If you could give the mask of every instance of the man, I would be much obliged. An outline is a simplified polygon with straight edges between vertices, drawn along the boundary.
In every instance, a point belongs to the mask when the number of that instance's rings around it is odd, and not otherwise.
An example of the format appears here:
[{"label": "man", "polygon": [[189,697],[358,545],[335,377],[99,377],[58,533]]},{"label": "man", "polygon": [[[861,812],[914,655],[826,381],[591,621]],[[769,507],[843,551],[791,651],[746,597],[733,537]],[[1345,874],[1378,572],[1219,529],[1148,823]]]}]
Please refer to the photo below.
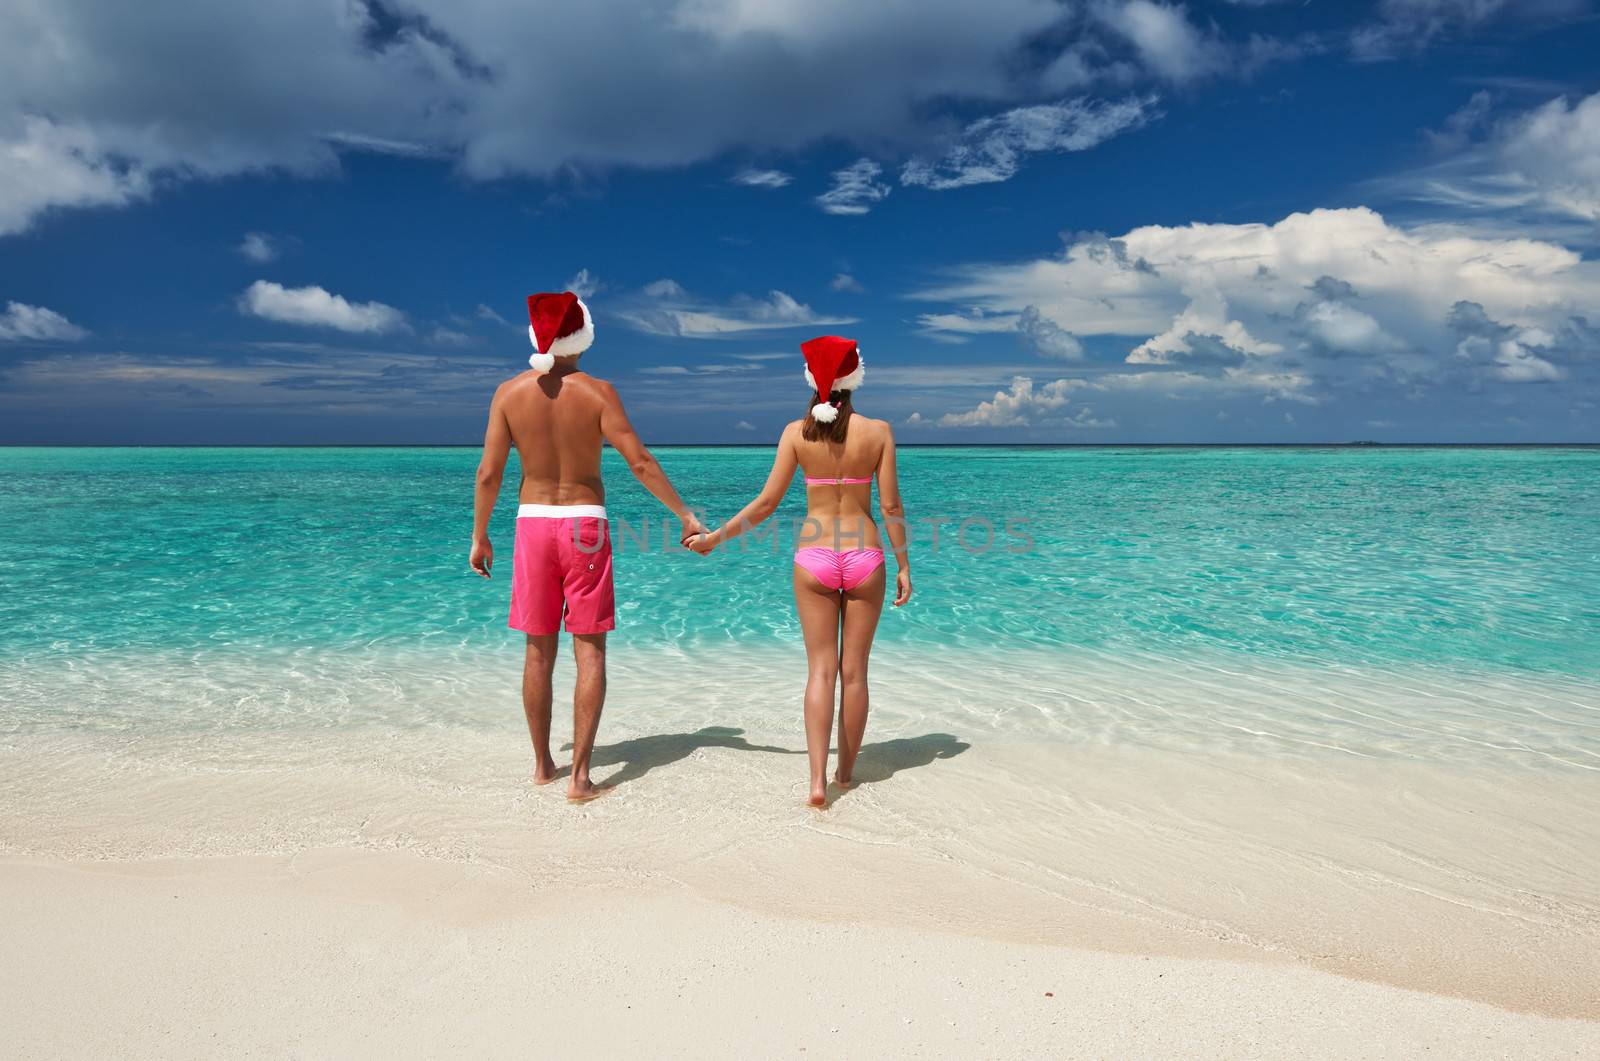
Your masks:
[{"label": "man", "polygon": [[487,531],[511,445],[516,446],[523,474],[514,550],[510,626],[527,634],[522,698],[536,756],[533,780],[540,785],[554,780],[557,771],[549,748],[553,673],[561,618],[572,637],[577,674],[574,696],[573,757],[567,799],[584,802],[602,794],[589,778],[590,760],[604,700],[606,633],[615,627],[612,557],[600,467],[602,439],[616,449],[642,484],[681,520],[683,541],[703,529],[635,433],[613,386],[578,369],[577,359],[594,339],[593,323],[586,306],[571,292],[529,296],[531,369],[502,384],[493,397],[477,480],[470,566],[488,579],[494,556]]}]

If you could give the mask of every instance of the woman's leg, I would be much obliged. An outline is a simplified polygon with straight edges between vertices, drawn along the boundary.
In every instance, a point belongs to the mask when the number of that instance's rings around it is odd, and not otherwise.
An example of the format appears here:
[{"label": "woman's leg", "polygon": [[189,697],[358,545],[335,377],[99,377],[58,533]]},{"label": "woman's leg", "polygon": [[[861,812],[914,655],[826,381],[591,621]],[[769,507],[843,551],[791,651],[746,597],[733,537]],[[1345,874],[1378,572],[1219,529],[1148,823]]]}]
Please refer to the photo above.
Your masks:
[{"label": "woman's leg", "polygon": [[825,589],[811,573],[796,565],[794,569],[794,588],[797,610],[802,627],[808,660],[808,674],[804,703],[804,719],[810,767],[810,792],[808,802],[814,807],[826,806],[826,771],[839,669],[838,652],[840,597],[837,592]]},{"label": "woman's leg", "polygon": [[868,679],[868,660],[884,601],[886,578],[885,568],[881,564],[870,576],[843,595],[840,647],[841,702],[838,741],[838,764],[836,780],[847,787],[852,781],[853,768],[862,743],[869,708]]}]

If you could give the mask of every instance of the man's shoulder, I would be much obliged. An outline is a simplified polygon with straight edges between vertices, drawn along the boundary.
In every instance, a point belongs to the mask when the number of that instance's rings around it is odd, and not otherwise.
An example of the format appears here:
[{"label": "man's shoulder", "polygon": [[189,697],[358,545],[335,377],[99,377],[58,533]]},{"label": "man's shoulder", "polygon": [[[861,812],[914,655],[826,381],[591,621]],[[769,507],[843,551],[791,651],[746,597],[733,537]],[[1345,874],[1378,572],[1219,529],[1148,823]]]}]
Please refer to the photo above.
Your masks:
[{"label": "man's shoulder", "polygon": [[614,387],[609,381],[583,372],[574,372],[563,378],[561,390],[571,394],[584,404],[590,404],[600,407],[618,404],[620,400]]},{"label": "man's shoulder", "polygon": [[615,394],[615,387],[610,381],[583,371],[579,371],[571,375],[569,379],[582,385],[596,390],[602,393]]},{"label": "man's shoulder", "polygon": [[537,382],[538,374],[529,369],[521,372],[504,380],[496,387],[495,396],[499,397]]}]

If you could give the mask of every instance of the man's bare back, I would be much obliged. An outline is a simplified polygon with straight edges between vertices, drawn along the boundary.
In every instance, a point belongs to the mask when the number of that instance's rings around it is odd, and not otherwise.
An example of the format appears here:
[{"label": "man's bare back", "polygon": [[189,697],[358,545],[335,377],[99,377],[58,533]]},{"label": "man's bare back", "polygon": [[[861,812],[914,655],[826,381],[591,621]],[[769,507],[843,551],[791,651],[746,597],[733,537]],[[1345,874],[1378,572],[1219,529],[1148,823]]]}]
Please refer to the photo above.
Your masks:
[{"label": "man's bare back", "polygon": [[582,371],[576,370],[563,374],[526,372],[504,383],[494,398],[519,457],[523,475],[519,498],[522,503],[553,504],[604,504],[604,489],[600,471],[603,409],[607,403],[617,404],[613,388]]}]

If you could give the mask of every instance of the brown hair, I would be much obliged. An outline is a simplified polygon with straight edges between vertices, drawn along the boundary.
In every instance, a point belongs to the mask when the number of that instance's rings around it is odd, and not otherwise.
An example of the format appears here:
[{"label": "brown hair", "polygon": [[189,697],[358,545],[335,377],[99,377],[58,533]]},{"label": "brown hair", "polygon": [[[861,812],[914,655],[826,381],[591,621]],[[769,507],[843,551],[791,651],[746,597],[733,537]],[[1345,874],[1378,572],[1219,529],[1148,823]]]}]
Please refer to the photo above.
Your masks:
[{"label": "brown hair", "polygon": [[846,440],[849,420],[852,414],[851,395],[850,390],[835,390],[829,395],[829,400],[838,405],[838,415],[830,424],[816,420],[812,414],[812,407],[820,401],[815,392],[808,401],[802,431],[803,438],[808,441],[824,440],[840,444]]}]

